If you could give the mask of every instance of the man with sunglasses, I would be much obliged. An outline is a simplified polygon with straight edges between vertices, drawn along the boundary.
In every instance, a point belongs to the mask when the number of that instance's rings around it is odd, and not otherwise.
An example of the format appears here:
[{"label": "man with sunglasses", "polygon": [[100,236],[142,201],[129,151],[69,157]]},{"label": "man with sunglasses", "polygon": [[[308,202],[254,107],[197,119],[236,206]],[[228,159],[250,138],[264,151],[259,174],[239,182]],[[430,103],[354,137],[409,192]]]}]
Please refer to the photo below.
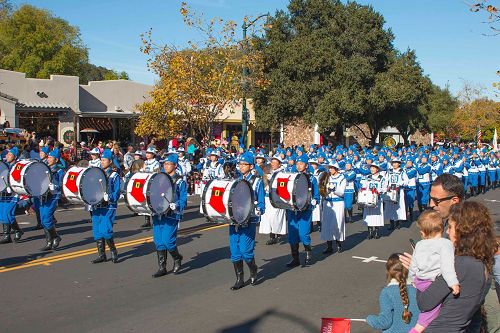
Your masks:
[{"label": "man with sunglasses", "polygon": [[448,174],[442,174],[433,181],[430,192],[430,207],[439,213],[443,220],[447,220],[451,206],[460,202],[464,199],[464,189],[462,181],[456,176]]}]

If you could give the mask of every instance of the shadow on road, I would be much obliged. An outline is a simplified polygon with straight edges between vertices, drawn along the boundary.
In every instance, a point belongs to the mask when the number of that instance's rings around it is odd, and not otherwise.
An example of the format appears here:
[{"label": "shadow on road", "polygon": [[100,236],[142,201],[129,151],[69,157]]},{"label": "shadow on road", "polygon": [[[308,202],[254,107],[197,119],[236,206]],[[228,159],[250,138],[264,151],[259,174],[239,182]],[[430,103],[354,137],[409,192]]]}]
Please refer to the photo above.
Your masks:
[{"label": "shadow on road", "polygon": [[[191,260],[183,262],[182,268],[180,274],[190,272],[188,271],[199,269],[210,265],[220,260],[228,260],[230,256],[229,246],[226,246],[199,253],[195,256],[191,258]],[[189,236],[195,236],[194,234]]]},{"label": "shadow on road", "polygon": [[278,318],[285,321],[290,324],[291,323],[295,324],[301,332],[317,332],[318,328],[313,324],[303,319],[298,317],[293,314],[280,311],[272,309],[265,311],[261,314],[250,319],[240,324],[224,328],[218,331],[220,333],[252,333],[260,331],[258,327],[259,323],[266,319],[272,320]]}]

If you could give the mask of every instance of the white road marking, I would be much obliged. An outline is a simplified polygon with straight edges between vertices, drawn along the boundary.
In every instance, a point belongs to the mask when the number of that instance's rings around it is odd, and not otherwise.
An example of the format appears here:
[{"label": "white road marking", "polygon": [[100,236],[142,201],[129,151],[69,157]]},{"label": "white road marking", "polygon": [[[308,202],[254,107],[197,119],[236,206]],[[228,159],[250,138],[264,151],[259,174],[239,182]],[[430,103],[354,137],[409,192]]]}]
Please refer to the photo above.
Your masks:
[{"label": "white road marking", "polygon": [[485,199],[483,199],[484,201],[493,202],[500,202],[500,200]]},{"label": "white road marking", "polygon": [[373,261],[377,262],[386,263],[386,261],[384,260],[376,259],[379,257],[374,256],[366,258],[362,257],[354,256],[352,256],[352,258],[357,259],[361,259],[363,263],[368,263]]},{"label": "white road marking", "polygon": [[18,222],[18,224],[23,225],[29,225],[32,223],[28,222]]}]

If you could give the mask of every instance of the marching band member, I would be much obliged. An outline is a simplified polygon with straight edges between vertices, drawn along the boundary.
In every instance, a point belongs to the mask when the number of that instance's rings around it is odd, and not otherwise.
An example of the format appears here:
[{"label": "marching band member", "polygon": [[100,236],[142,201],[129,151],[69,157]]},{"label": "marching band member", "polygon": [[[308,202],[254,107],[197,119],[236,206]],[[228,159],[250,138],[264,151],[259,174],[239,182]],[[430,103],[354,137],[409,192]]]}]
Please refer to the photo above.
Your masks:
[{"label": "marching band member", "polygon": [[[313,226],[315,221],[318,227],[318,231],[321,232],[322,222],[321,206],[321,202],[318,202],[318,203],[314,209],[312,214],[311,229],[311,233],[314,231]],[[319,167],[319,163],[315,156],[313,155],[311,156],[309,160],[309,165],[311,166],[313,170],[312,174],[316,179],[317,183],[319,184],[320,177],[323,173],[323,172]]]},{"label": "marching band member", "polygon": [[178,161],[178,165],[182,171],[183,180],[187,182],[187,178],[190,173],[191,173],[192,169],[190,161],[186,158],[185,154],[185,150],[182,146],[177,149]]},{"label": "marching band member", "polygon": [[216,150],[212,150],[209,155],[209,162],[206,166],[203,171],[203,179],[205,180],[216,179],[220,179],[224,178],[225,174],[224,176],[223,164],[219,162],[220,155],[220,151]]},{"label": "marching band member", "polygon": [[427,208],[429,202],[429,198],[431,183],[431,166],[427,162],[428,159],[426,154],[422,154],[420,158],[420,163],[416,166],[418,176],[417,181],[417,198],[419,210],[421,212]]},{"label": "marching band member", "polygon": [[346,186],[344,194],[344,205],[348,215],[346,223],[353,222],[353,205],[355,190],[355,183],[357,175],[355,171],[353,170],[351,161],[347,161],[343,175],[346,181]]},{"label": "marching band member", "polygon": [[243,260],[247,263],[250,271],[250,284],[255,285],[257,278],[257,272],[258,268],[255,262],[254,253],[256,228],[256,224],[260,222],[260,217],[265,211],[265,196],[264,187],[261,179],[252,174],[252,170],[254,166],[254,155],[250,152],[246,152],[241,155],[239,160],[240,178],[249,181],[254,191],[256,204],[254,213],[246,225],[229,225],[229,241],[231,256],[231,260],[233,263],[236,276],[236,282],[230,289],[237,290],[241,288],[245,285],[244,279]]},{"label": "marching band member", "polygon": [[172,179],[175,186],[174,197],[172,203],[170,203],[170,210],[165,214],[158,216],[153,216],[153,240],[156,246],[159,269],[153,276],[155,278],[163,276],[167,274],[166,261],[167,263],[167,250],[170,254],[174,261],[173,273],[176,274],[180,270],[183,257],[178,251],[177,242],[177,230],[185,208],[187,204],[187,183],[176,171],[179,159],[177,154],[169,154],[163,162],[164,172],[168,174]]},{"label": "marching band member", "polygon": [[495,189],[497,184],[496,171],[498,163],[498,160],[496,160],[494,151],[492,150],[491,149],[490,154],[490,155],[487,166],[488,182],[488,188],[491,189]]},{"label": "marching band member", "polygon": [[480,163],[477,157],[476,152],[474,152],[471,157],[470,160],[465,162],[464,164],[467,169],[468,173],[468,185],[470,185],[471,196],[473,196],[479,194],[479,170],[478,166]]},{"label": "marching band member", "polygon": [[265,213],[261,217],[261,221],[259,227],[259,233],[264,234],[269,234],[270,238],[266,243],[266,245],[272,245],[278,243],[280,240],[280,236],[286,235],[287,230],[286,229],[287,224],[286,221],[286,210],[273,207],[270,201],[269,194],[271,190],[270,188],[271,184],[269,183],[273,175],[278,172],[282,171],[282,159],[279,154],[272,157],[270,165],[270,172],[263,179],[265,187]]},{"label": "marching band member", "polygon": [[47,160],[47,164],[50,169],[51,175],[51,181],[49,185],[49,192],[40,198],[40,217],[42,226],[43,226],[46,239],[46,246],[41,249],[41,251],[45,251],[54,250],[58,248],[61,239],[56,230],[54,220],[54,214],[58,204],[58,201],[61,195],[62,179],[63,181],[64,171],[57,165],[61,157],[58,147],[50,152]]},{"label": "marching band member", "polygon": [[404,170],[405,174],[405,178],[408,180],[406,185],[404,187],[404,191],[405,205],[408,209],[409,213],[409,218],[410,222],[413,222],[413,215],[414,205],[416,194],[416,189],[417,171],[413,164],[412,160],[408,159]]},{"label": "marching band member", "polygon": [[431,180],[433,181],[439,176],[443,173],[443,164],[440,162],[438,157],[436,153],[432,153],[431,156]]},{"label": "marching band member", "polygon": [[336,240],[337,249],[338,253],[342,252],[342,243],[345,239],[345,215],[344,196],[346,185],[346,181],[343,175],[339,173],[340,165],[332,159],[329,164],[329,175],[325,176],[321,176],[325,179],[321,182],[322,202],[322,217],[323,225],[321,231],[321,240],[327,241],[327,247],[323,252],[323,254],[329,254],[333,253],[333,240]]},{"label": "marching band member", "polygon": [[[382,200],[378,200],[376,207],[364,207],[363,212],[363,220],[368,228],[368,239],[380,239],[379,230],[380,227],[384,226],[384,205]],[[387,183],[385,178],[379,173],[379,166],[377,162],[373,162],[370,166],[370,174],[362,182],[361,187],[367,190],[375,191],[373,192],[380,197],[387,190]]]},{"label": "marching band member", "polygon": [[292,155],[287,158],[287,164],[284,169],[286,169],[283,171],[290,172],[297,172],[296,165],[295,166],[296,158],[297,158],[296,155]]},{"label": "marching band member", "polygon": [[96,147],[91,150],[90,153],[91,158],[89,162],[89,167],[101,167],[100,152],[99,148]]},{"label": "marching band member", "polygon": [[91,207],[92,227],[94,239],[98,250],[98,256],[90,263],[101,263],[107,261],[105,250],[105,241],[110,249],[112,262],[117,264],[118,256],[113,237],[113,225],[115,220],[117,204],[120,194],[120,177],[113,168],[112,154],[111,150],[107,149],[103,151],[101,158],[101,167],[104,171],[108,179],[108,186],[107,190],[104,194],[103,201],[99,204]]},{"label": "marching band member", "polygon": [[484,156],[484,150],[479,150],[479,155],[475,162],[478,168],[479,172],[479,193],[486,193],[486,165],[488,164],[488,160],[487,156]]},{"label": "marching band member", "polygon": [[[40,197],[32,197],[31,200],[33,204],[37,223],[35,229],[42,229],[43,227],[41,223],[40,212]],[[39,158],[40,162],[47,164],[47,159],[50,152],[50,148],[48,146],[44,146],[40,148],[39,154]]]},{"label": "marching band member", "polygon": [[[144,172],[151,173],[155,173],[159,172],[160,168],[160,164],[156,158],[157,151],[156,151],[155,147],[151,146],[147,148],[146,153],[146,159],[144,163],[144,165],[141,171]],[[146,214],[138,214],[140,215],[144,215],[145,217],[145,222],[139,227],[144,228],[150,228],[151,226],[151,216]]]},{"label": "marching band member", "polygon": [[[8,183],[7,179],[1,179],[5,182],[6,188],[0,195],[0,223],[2,223],[3,235],[0,241],[0,244],[12,243],[11,234],[11,230],[15,230],[14,242],[19,241],[24,233],[17,223],[15,216],[15,212],[19,199],[18,195],[13,192]],[[10,170],[16,163],[19,155],[19,151],[17,147],[14,147],[10,149],[5,157],[5,161],[9,166]]]},{"label": "marching band member", "polygon": [[386,200],[384,203],[384,216],[390,220],[390,225],[389,230],[400,229],[400,222],[406,220],[405,192],[402,190],[408,182],[405,173],[401,167],[401,160],[399,157],[395,157],[391,162],[392,167],[391,171],[388,171],[386,178],[388,185],[388,190],[397,192],[397,202],[390,200]]},{"label": "marching band member", "polygon": [[296,166],[297,172],[306,174],[310,179],[312,194],[312,198],[309,207],[303,211],[297,211],[287,210],[288,232],[288,239],[291,249],[292,260],[285,266],[292,268],[300,265],[299,254],[299,243],[302,242],[306,253],[306,265],[312,263],[312,254],[310,232],[310,226],[313,208],[319,203],[320,198],[318,184],[315,177],[307,173],[308,161],[307,155],[303,154],[297,158],[297,162]]},{"label": "marching band member", "polygon": [[443,166],[443,173],[452,174],[454,173],[453,168],[450,163],[449,158],[448,156],[443,156],[442,160]]}]

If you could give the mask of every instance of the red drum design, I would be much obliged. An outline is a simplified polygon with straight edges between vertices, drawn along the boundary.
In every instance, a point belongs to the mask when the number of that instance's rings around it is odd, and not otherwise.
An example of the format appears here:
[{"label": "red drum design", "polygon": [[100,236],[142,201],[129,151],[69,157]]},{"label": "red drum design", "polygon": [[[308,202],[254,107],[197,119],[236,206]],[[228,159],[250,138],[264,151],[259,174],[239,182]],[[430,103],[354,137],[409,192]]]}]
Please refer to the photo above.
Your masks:
[{"label": "red drum design", "polygon": [[15,164],[10,170],[9,175],[9,182],[10,186],[15,193],[22,195],[38,197],[46,194],[49,189],[49,185],[51,181],[51,175],[49,167],[45,164],[39,161],[21,160]]},{"label": "red drum design", "polygon": [[174,197],[174,184],[170,176],[165,173],[147,173],[139,172],[132,175],[126,185],[126,195],[125,195],[127,206],[134,212],[149,215],[160,215],[165,213],[169,210],[169,206]]},{"label": "red drum design", "polygon": [[254,209],[253,190],[249,182],[243,180],[213,179],[206,184],[202,195],[202,207],[204,215],[211,220],[223,223],[228,222],[232,224],[242,224],[248,221]]},{"label": "red drum design", "polygon": [[305,174],[301,173],[277,172],[272,177],[270,181],[270,187],[269,196],[272,206],[276,208],[298,211],[308,210],[311,199],[311,185],[309,177]]},{"label": "red drum design", "polygon": [[82,167],[73,166],[65,173],[63,180],[63,193],[67,200],[71,203],[79,204],[96,205],[102,201],[107,189],[107,179],[106,175],[102,169],[95,167],[82,168]]}]

